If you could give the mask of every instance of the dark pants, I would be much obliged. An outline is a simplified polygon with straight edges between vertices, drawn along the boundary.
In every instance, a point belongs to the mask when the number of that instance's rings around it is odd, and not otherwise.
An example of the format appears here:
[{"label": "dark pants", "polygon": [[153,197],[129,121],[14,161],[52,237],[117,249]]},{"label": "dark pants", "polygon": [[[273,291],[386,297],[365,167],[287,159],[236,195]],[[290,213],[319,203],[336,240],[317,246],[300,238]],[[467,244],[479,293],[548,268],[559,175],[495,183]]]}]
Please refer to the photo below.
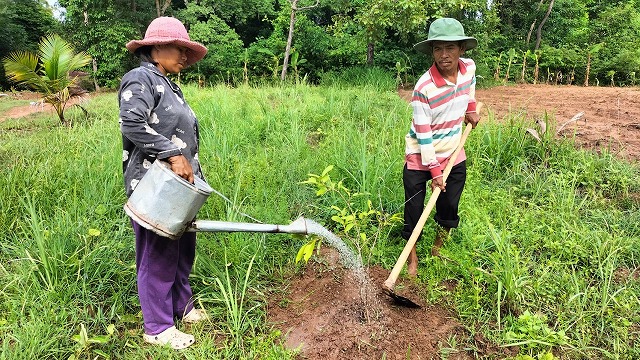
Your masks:
[{"label": "dark pants", "polygon": [[196,237],[195,232],[186,232],[179,240],[173,240],[160,236],[132,221],[134,231],[136,239],[136,262],[138,293],[143,316],[145,334],[155,335],[174,325],[174,317],[181,318],[193,308],[192,299],[192,292],[188,279],[195,259]]},{"label": "dark pants", "polygon": [[[409,170],[405,164],[403,175],[403,179],[405,194],[404,225],[402,232],[402,237],[408,241],[424,209],[426,193],[427,183],[431,179],[431,175],[429,171],[414,170]],[[458,208],[459,202],[464,186],[466,178],[466,160],[453,167],[451,172],[446,181],[446,192],[441,192],[436,203],[436,212],[434,218],[436,223],[445,228],[456,228],[459,223]]]}]

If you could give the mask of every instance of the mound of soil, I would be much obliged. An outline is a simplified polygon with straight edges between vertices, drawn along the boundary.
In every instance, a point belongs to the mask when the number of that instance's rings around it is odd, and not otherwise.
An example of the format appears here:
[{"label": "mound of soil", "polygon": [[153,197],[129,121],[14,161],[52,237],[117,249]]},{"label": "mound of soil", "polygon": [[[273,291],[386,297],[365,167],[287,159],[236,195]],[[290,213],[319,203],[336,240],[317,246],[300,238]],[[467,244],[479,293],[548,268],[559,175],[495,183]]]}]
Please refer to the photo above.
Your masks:
[{"label": "mound of soil", "polygon": [[449,359],[473,359],[505,350],[490,345],[478,335],[473,336],[458,322],[453,314],[443,306],[421,304],[421,294],[416,285],[405,279],[399,279],[395,288],[397,293],[419,303],[421,308],[409,308],[396,305],[390,297],[381,291],[381,285],[391,273],[377,266],[365,269],[369,280],[363,285],[355,272],[342,266],[337,251],[325,246],[318,257],[308,263],[302,273],[291,278],[289,285],[283,294],[272,296],[268,306],[268,320],[285,335],[286,347],[300,350],[300,359],[437,359],[445,357]]}]

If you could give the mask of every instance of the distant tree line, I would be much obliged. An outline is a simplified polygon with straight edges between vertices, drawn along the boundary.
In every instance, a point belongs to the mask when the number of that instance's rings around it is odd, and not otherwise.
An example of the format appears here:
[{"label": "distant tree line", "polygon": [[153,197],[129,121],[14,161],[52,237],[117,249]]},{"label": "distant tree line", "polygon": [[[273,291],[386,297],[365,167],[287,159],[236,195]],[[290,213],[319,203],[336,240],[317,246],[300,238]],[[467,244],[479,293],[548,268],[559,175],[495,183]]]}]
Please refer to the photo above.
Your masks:
[{"label": "distant tree line", "polygon": [[[66,11],[63,20],[56,19],[45,0],[0,0],[0,59],[15,50],[36,50],[41,37],[50,33],[57,33],[94,59],[85,70],[92,75],[91,86],[115,88],[122,74],[137,65],[137,60],[123,47],[127,41],[143,37],[146,26],[156,16],[175,16],[187,25],[191,38],[206,45],[210,52],[204,60],[181,74],[181,81],[195,81],[206,85],[222,82],[233,84],[281,79],[286,74],[287,81],[302,80],[317,82],[326,74],[339,72],[350,67],[376,66],[387,70],[397,78],[399,83],[412,83],[428,66],[431,60],[414,52],[411,45],[427,37],[428,24],[435,18],[445,16],[457,18],[464,24],[467,33],[478,38],[480,46],[470,54],[476,61],[481,81],[486,83],[519,82],[588,85],[635,85],[640,69],[640,0],[508,0],[189,0],[57,0]],[[6,89],[10,86],[0,66],[0,86]],[[290,46],[286,46],[292,28]],[[289,71],[283,72],[285,62]]]}]

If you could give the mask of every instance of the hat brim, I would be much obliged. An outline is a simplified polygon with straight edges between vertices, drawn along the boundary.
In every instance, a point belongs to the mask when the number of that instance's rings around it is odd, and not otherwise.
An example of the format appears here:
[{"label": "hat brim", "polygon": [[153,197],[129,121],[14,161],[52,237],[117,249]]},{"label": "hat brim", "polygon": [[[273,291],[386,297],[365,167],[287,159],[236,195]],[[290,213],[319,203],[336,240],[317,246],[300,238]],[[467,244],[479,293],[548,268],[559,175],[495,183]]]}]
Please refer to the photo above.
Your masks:
[{"label": "hat brim", "polygon": [[418,43],[413,46],[415,50],[430,55],[431,53],[433,42],[438,41],[448,41],[453,42],[464,41],[465,51],[470,50],[477,47],[477,39],[473,37],[449,36],[441,36],[441,37],[430,39],[425,40]]},{"label": "hat brim", "polygon": [[187,57],[186,66],[189,66],[201,60],[206,54],[208,50],[205,46],[197,42],[187,40],[178,38],[146,38],[142,40],[132,40],[126,44],[126,48],[133,53],[139,48],[143,46],[162,45],[171,44],[187,48]]}]

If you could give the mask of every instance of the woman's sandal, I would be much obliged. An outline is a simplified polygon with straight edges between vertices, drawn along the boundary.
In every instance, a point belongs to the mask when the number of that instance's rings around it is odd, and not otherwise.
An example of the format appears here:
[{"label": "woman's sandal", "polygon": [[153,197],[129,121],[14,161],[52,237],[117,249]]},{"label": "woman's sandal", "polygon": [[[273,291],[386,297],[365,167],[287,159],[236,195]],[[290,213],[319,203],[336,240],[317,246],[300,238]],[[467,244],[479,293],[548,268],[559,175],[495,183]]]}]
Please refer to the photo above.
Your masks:
[{"label": "woman's sandal", "polygon": [[173,349],[178,350],[186,348],[193,344],[195,340],[193,335],[187,334],[180,331],[173,326],[156,335],[152,335],[144,334],[143,337],[144,341],[151,344],[160,345],[169,345]]},{"label": "woman's sandal", "polygon": [[209,318],[205,310],[193,308],[193,309],[182,318],[183,323],[189,323],[191,324],[206,320]]}]

